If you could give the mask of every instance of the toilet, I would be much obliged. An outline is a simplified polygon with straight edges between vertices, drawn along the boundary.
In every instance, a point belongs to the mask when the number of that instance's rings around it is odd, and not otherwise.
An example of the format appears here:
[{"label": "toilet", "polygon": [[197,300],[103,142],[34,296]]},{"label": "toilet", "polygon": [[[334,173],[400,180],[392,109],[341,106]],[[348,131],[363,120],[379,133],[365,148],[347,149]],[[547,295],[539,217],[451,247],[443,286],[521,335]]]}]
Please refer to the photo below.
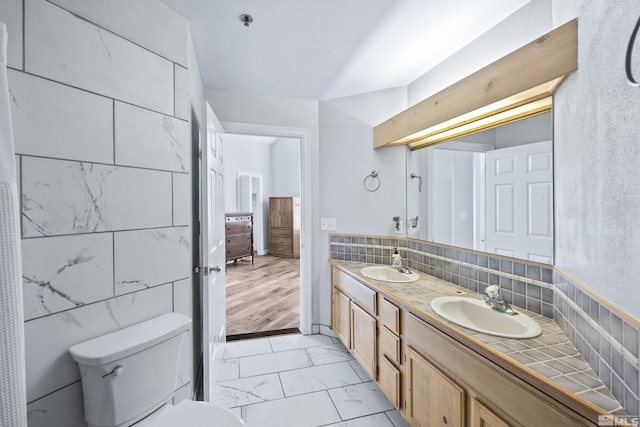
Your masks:
[{"label": "toilet", "polygon": [[205,402],[183,401],[175,406],[170,403],[174,394],[181,343],[191,323],[190,317],[177,313],[169,313],[143,322],[73,346],[68,351],[79,366],[83,387],[85,418],[89,427],[173,427],[178,426],[201,427],[241,427],[245,424],[227,410]]}]

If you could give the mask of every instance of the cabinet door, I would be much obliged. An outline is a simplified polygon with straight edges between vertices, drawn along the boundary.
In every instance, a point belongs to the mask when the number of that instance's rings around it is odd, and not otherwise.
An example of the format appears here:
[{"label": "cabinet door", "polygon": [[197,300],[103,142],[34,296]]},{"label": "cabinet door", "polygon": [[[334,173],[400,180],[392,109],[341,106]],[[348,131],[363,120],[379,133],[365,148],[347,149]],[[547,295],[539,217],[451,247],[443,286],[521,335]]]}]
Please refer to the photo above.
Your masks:
[{"label": "cabinet door", "polygon": [[280,199],[274,198],[269,198],[269,205],[270,206],[269,213],[269,223],[271,227],[279,227],[281,214],[280,203]]},{"label": "cabinet door", "polygon": [[293,212],[292,198],[270,198],[270,226],[276,228],[292,228],[293,224],[292,216]]},{"label": "cabinet door", "polygon": [[352,302],[351,307],[351,350],[354,357],[360,364],[367,374],[374,380],[376,380],[377,355],[376,350],[376,319],[371,316],[365,311]]},{"label": "cabinet door", "polygon": [[471,399],[471,404],[472,418],[471,427],[509,427],[509,425],[501,419],[485,406],[475,399]]},{"label": "cabinet door", "polygon": [[394,406],[398,409],[400,409],[400,372],[385,356],[381,356],[379,361],[378,384],[380,388]]},{"label": "cabinet door", "polygon": [[464,390],[443,374],[410,347],[407,348],[406,379],[406,419],[412,427],[433,427],[437,426],[456,427],[462,427],[464,419]]},{"label": "cabinet door", "polygon": [[333,330],[347,348],[351,348],[350,333],[350,301],[348,297],[338,290],[334,288],[333,295],[332,326]]}]

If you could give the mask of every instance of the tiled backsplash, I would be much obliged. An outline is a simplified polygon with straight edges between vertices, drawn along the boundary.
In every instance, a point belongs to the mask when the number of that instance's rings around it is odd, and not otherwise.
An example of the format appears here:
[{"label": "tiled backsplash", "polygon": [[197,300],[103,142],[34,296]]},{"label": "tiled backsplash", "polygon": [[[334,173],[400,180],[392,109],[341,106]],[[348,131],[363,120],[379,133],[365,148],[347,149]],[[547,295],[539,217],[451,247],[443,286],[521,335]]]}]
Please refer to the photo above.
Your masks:
[{"label": "tiled backsplash", "polygon": [[555,320],[590,366],[629,414],[638,415],[640,407],[639,400],[640,377],[638,368],[639,332],[636,322],[621,315],[591,295],[567,276],[556,270],[553,276]]},{"label": "tiled backsplash", "polygon": [[507,259],[412,239],[340,234],[330,234],[330,258],[338,260],[384,264],[391,264],[391,255],[395,247],[410,268],[431,275],[476,292],[483,293],[486,286],[494,284],[502,287],[503,298],[511,304],[554,319],[594,371],[629,414],[638,415],[640,407],[639,398],[640,381],[638,356],[640,339],[637,320],[628,319],[599,300],[558,270],[525,261]]},{"label": "tiled backsplash", "polygon": [[393,251],[396,246],[404,261],[408,260],[408,267],[434,276],[471,290],[482,293],[488,285],[501,285],[503,299],[511,304],[551,318],[554,316],[553,307],[552,270],[538,265],[510,261],[459,249],[452,248],[412,239],[359,236],[333,234],[330,238],[330,254],[332,259],[383,264],[390,264]]}]

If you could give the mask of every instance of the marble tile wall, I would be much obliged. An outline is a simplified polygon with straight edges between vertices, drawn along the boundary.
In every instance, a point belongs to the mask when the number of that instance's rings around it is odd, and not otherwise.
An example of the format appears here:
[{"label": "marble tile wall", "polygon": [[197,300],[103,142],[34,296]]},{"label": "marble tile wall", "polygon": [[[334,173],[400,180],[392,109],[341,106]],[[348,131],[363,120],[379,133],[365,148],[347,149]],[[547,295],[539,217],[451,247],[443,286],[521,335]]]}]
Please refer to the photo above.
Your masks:
[{"label": "marble tile wall", "polygon": [[[21,198],[28,412],[30,427],[58,425],[85,426],[78,365],[69,357],[68,348],[75,344],[171,311],[192,315],[191,296],[190,115],[187,64],[174,62],[148,48],[139,45],[46,0],[6,0],[0,6],[0,10],[9,27],[9,84]],[[183,344],[176,386],[176,402],[192,395],[191,336]],[[176,22],[187,23],[176,16]]]},{"label": "marble tile wall", "polygon": [[640,376],[639,372],[640,332],[638,322],[598,298],[560,271],[523,261],[511,261],[459,249],[441,246],[418,240],[411,239],[339,234],[330,234],[330,259],[383,264],[390,264],[392,250],[397,247],[404,260],[408,260],[409,267],[480,293],[488,284],[500,284],[505,300],[514,305],[551,318],[555,321],[628,414],[638,414],[640,407]]}]

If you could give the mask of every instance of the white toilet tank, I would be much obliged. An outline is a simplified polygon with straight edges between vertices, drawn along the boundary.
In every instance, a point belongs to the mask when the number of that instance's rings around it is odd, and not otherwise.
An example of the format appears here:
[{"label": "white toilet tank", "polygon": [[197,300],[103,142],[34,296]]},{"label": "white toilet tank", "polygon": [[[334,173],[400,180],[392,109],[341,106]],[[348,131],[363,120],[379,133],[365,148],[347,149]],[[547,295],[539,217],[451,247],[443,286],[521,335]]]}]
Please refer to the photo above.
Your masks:
[{"label": "white toilet tank", "polygon": [[78,362],[83,386],[85,417],[90,426],[127,426],[147,415],[168,401],[174,395],[180,349],[184,333],[190,327],[191,318],[178,313],[169,313],[73,346],[69,350],[73,359]]}]

